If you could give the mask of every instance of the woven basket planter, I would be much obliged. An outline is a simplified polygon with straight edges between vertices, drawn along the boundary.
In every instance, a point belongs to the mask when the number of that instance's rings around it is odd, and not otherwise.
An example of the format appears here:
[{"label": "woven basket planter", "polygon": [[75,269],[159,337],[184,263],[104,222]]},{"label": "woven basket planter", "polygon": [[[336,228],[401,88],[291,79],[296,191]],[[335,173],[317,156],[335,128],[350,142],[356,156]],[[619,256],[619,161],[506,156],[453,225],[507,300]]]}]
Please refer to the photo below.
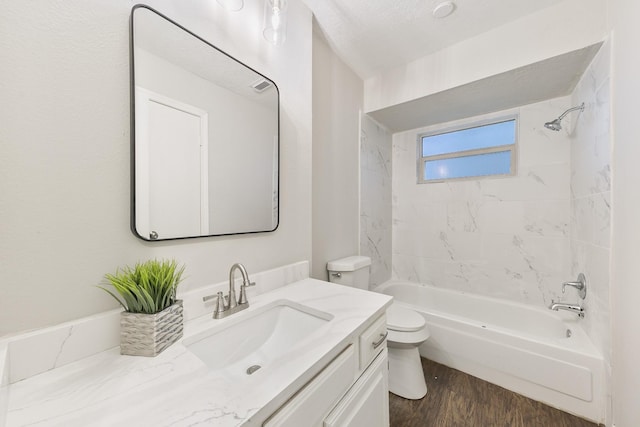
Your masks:
[{"label": "woven basket planter", "polygon": [[121,335],[120,342],[121,354],[125,355],[144,356],[154,357],[183,336],[183,305],[182,300],[176,300],[173,304],[162,311],[154,314],[132,313],[122,312],[120,322],[121,327],[120,331]]}]

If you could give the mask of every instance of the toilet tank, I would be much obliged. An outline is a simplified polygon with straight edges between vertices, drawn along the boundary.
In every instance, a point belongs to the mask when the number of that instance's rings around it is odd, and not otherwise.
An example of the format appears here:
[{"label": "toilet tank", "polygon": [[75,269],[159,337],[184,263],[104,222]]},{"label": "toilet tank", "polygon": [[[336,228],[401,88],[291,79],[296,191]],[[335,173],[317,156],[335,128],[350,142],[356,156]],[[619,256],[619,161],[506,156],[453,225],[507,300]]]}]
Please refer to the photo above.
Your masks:
[{"label": "toilet tank", "polygon": [[330,282],[349,286],[367,290],[369,283],[369,271],[371,263],[371,258],[364,256],[352,256],[335,260],[326,263]]}]

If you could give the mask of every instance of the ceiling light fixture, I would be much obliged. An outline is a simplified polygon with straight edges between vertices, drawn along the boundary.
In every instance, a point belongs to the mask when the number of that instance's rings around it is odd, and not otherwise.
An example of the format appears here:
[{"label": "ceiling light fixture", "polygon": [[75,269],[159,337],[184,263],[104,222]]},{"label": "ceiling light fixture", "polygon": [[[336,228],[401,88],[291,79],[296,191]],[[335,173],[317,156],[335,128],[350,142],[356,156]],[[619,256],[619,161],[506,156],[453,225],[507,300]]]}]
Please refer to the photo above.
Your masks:
[{"label": "ceiling light fixture", "polygon": [[451,1],[446,1],[441,3],[440,3],[434,8],[432,13],[434,18],[441,19],[446,17],[452,14],[455,9],[455,4]]},{"label": "ceiling light fixture", "polygon": [[286,38],[286,31],[287,21],[286,17],[287,13],[287,0],[265,0],[264,15],[263,36],[266,40],[275,45],[282,45]]}]

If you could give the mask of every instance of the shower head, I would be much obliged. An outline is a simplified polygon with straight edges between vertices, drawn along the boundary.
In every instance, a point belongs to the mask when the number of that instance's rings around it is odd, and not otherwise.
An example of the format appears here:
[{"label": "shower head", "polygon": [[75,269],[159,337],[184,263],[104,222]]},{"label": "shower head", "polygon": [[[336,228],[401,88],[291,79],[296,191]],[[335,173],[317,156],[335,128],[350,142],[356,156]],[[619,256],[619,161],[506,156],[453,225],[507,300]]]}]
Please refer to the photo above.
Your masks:
[{"label": "shower head", "polygon": [[550,122],[547,122],[543,125],[547,128],[554,131],[558,131],[561,130],[561,121],[560,119],[556,119]]},{"label": "shower head", "polygon": [[567,110],[563,113],[556,119],[552,121],[548,122],[547,122],[543,125],[548,129],[555,131],[559,131],[562,129],[561,122],[561,121],[569,112],[577,110],[584,111],[584,101],[580,106],[574,107]]}]

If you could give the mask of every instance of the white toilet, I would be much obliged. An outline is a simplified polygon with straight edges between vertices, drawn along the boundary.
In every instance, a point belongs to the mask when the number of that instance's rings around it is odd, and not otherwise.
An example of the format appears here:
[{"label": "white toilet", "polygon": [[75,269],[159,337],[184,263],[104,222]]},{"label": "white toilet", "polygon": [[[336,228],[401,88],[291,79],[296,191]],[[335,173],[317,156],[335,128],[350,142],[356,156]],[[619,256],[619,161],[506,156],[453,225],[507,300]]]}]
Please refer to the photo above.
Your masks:
[{"label": "white toilet", "polygon": [[[394,303],[386,310],[388,335],[387,339],[389,359],[389,389],[392,393],[408,399],[421,399],[426,395],[427,390],[419,354],[418,346],[428,339],[430,334],[423,315]],[[330,282],[368,290],[370,258],[363,256],[353,256],[328,262],[327,267]]]}]

